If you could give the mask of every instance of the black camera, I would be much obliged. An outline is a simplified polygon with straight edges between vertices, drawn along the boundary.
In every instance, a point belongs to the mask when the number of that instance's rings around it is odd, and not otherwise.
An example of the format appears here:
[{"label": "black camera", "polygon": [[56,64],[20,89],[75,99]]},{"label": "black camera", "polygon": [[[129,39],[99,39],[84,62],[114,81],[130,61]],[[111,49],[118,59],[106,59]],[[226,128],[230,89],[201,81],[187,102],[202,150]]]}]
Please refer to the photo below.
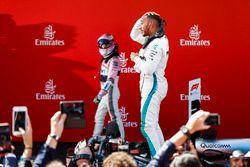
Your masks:
[{"label": "black camera", "polygon": [[61,101],[60,104],[60,108],[62,113],[71,114],[84,114],[84,105],[83,101]]},{"label": "black camera", "polygon": [[84,109],[84,102],[80,100],[76,100],[78,101],[61,101],[60,104],[60,109],[62,113],[66,113],[67,114],[67,118],[65,122],[65,128],[84,128],[86,125]]},{"label": "black camera", "polygon": [[205,121],[206,126],[207,125],[210,125],[215,126],[220,125],[220,115],[216,113],[211,113],[207,118]]}]

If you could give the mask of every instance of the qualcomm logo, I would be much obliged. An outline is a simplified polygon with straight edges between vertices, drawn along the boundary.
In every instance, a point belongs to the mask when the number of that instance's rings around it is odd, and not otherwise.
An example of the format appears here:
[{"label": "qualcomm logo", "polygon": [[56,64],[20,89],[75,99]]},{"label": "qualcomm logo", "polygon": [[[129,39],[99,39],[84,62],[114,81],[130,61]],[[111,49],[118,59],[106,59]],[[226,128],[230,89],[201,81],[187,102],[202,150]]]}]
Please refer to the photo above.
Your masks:
[{"label": "qualcomm logo", "polygon": [[200,147],[205,149],[208,148],[215,148],[213,149],[219,148],[230,149],[231,147],[231,145],[229,144],[223,144],[209,143],[202,143],[201,142]]},{"label": "qualcomm logo", "polygon": [[65,44],[64,40],[54,40],[56,31],[53,30],[53,26],[52,25],[48,25],[48,26],[44,28],[44,39],[35,39],[35,45],[38,46],[64,46]]},{"label": "qualcomm logo", "polygon": [[122,52],[120,55],[120,59],[122,63],[121,73],[136,73],[135,69],[132,67],[126,67],[127,65],[128,58],[125,57],[125,52]]},{"label": "qualcomm logo", "polygon": [[36,93],[36,100],[65,100],[65,95],[63,94],[55,94],[56,85],[54,85],[54,83],[52,79],[49,79],[45,84],[44,89],[45,93]]},{"label": "qualcomm logo", "polygon": [[190,39],[188,40],[184,39],[180,39],[180,46],[210,46],[210,40],[199,40],[200,38],[201,31],[199,31],[198,25],[195,25],[189,29],[189,37]]},{"label": "qualcomm logo", "polygon": [[128,117],[128,114],[130,113],[126,112],[126,107],[122,106],[120,109],[121,119],[123,123],[124,127],[137,127],[138,125],[138,123],[136,122],[127,121]]}]

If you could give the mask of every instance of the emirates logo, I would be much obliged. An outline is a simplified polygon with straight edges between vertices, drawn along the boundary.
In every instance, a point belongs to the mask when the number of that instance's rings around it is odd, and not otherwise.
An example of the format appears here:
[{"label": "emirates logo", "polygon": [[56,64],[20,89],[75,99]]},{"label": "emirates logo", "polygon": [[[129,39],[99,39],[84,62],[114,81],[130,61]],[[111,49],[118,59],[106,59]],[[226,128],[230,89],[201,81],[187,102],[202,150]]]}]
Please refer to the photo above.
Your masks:
[{"label": "emirates logo", "polygon": [[45,88],[44,89],[46,93],[50,94],[54,94],[55,92],[56,85],[53,84],[53,80],[51,79],[49,80],[45,83]]},{"label": "emirates logo", "polygon": [[44,39],[35,39],[34,43],[35,43],[36,46],[63,46],[65,45],[65,41],[62,39],[55,39],[55,35],[56,31],[55,32],[52,25],[49,25],[44,28],[44,36],[43,34]]},{"label": "emirates logo", "polygon": [[121,119],[123,123],[123,126],[129,128],[134,128],[138,127],[138,123],[137,122],[129,121],[128,118],[128,114],[130,113],[126,112],[126,107],[122,106],[120,109]]},{"label": "emirates logo", "polygon": [[57,91],[55,91],[57,86],[53,84],[55,83],[54,82],[53,79],[49,79],[49,80],[45,82],[44,88],[44,92],[43,93],[37,92],[35,95],[36,100],[65,100],[65,95],[63,94],[59,94],[55,92]]},{"label": "emirates logo", "polygon": [[189,35],[190,38],[196,40],[198,40],[200,37],[201,31],[199,31],[198,26],[199,25],[194,25],[194,26],[190,28]]},{"label": "emirates logo", "polygon": [[52,25],[48,25],[48,26],[44,28],[44,38],[47,39],[53,40],[54,39],[54,35],[56,32],[57,31],[53,31],[53,26]]},{"label": "emirates logo", "polygon": [[200,38],[201,34],[202,31],[200,31],[198,26],[199,25],[195,24],[193,26],[189,28],[189,39],[183,39],[185,38],[180,39],[180,46],[209,46],[211,45],[211,41],[206,39],[202,39]]},{"label": "emirates logo", "polygon": [[122,107],[120,108],[121,118],[123,122],[127,121],[128,115],[128,113],[126,113],[126,108],[124,107]]}]

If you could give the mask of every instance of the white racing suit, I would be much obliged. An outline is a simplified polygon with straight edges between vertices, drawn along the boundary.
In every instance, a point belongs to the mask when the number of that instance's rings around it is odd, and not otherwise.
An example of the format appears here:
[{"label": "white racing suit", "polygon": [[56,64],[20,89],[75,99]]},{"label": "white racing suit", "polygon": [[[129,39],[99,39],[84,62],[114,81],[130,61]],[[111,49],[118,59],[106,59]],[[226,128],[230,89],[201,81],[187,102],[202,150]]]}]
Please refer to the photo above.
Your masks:
[{"label": "white racing suit", "polygon": [[167,93],[168,88],[168,84],[165,75],[165,69],[167,64],[169,47],[168,40],[163,33],[162,37],[155,38],[149,43],[145,47],[145,43],[148,39],[142,36],[140,29],[141,23],[141,19],[139,19],[134,26],[132,30],[130,35],[133,40],[140,43],[140,44],[144,44],[143,48],[139,50],[139,56],[136,56],[134,60],[135,64],[134,69],[140,73],[140,81],[141,103],[141,131],[143,135],[146,139],[150,148],[151,156],[154,156],[164,143],[164,137],[158,122],[159,118],[160,103],[163,100]]},{"label": "white racing suit", "polygon": [[101,100],[98,106],[95,116],[95,125],[94,129],[93,136],[97,136],[101,135],[103,128],[105,117],[108,111],[110,116],[111,120],[116,120],[117,123],[119,128],[120,133],[122,140],[125,137],[124,132],[123,121],[122,123],[121,117],[118,106],[118,101],[120,96],[120,92],[118,86],[119,75],[121,67],[121,61],[118,53],[113,53],[113,54],[106,58],[102,60],[100,76],[101,89],[98,94]]}]

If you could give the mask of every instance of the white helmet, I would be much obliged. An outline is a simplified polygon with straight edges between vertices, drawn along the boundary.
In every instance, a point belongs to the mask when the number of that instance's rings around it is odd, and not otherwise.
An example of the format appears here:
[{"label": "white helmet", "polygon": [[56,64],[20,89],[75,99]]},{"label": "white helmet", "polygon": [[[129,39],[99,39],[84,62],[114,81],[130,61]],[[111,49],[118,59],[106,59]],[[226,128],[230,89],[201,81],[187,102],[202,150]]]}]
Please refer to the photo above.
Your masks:
[{"label": "white helmet", "polygon": [[102,35],[98,38],[97,42],[99,49],[100,54],[105,58],[106,58],[116,51],[118,46],[114,39],[113,35],[111,34],[104,34]]}]

